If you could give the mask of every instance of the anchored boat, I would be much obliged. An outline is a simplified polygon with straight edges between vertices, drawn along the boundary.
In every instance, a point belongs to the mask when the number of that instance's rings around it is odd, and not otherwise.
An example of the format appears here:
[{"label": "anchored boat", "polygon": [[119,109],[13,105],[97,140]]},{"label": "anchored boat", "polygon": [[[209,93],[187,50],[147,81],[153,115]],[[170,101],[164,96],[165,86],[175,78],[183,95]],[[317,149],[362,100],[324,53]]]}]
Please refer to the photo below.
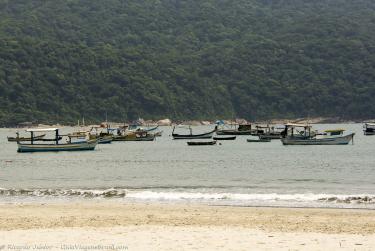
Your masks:
[{"label": "anchored boat", "polygon": [[214,132],[215,133],[217,129],[217,127],[212,131],[200,134],[193,134],[192,131],[191,127],[189,127],[190,133],[191,134],[178,134],[174,133],[175,129],[175,127],[174,126],[172,133],[173,140],[174,139],[208,139],[212,138]]},{"label": "anchored boat", "polygon": [[222,137],[224,136],[218,137],[220,136],[215,136],[214,135],[213,140],[235,140],[236,138],[236,136],[228,136],[224,137],[226,136]]},{"label": "anchored boat", "polygon": [[155,135],[151,133],[145,132],[147,131],[143,131],[139,130],[141,131],[129,132],[125,132],[124,134],[116,135],[113,137],[113,141],[154,141],[155,139]]},{"label": "anchored boat", "polygon": [[93,126],[90,130],[89,135],[90,133],[90,139],[96,139],[98,140],[98,144],[110,144],[113,140],[113,135],[110,131],[109,125],[107,123],[106,127],[106,131],[104,130],[104,126]]},{"label": "anchored boat", "polygon": [[[346,145],[353,140],[355,134],[353,133],[347,135],[343,135],[344,129],[327,130],[320,134],[315,131],[313,131],[311,125],[299,124],[287,124],[284,131],[282,133],[283,137],[281,140],[284,145]],[[297,130],[302,129],[303,130]]]},{"label": "anchored boat", "polygon": [[250,135],[256,132],[256,129],[253,129],[251,124],[242,124],[238,125],[238,128],[232,129],[221,129],[216,132],[217,135]]},{"label": "anchored boat", "polygon": [[191,141],[186,143],[190,146],[194,146],[209,145],[215,145],[216,143],[216,141],[197,141],[193,142]]},{"label": "anchored boat", "polygon": [[279,128],[271,125],[268,125],[264,126],[256,126],[257,130],[256,133],[252,134],[254,136],[259,136],[260,139],[271,139],[269,140],[276,139],[281,139],[281,131],[285,128]]},{"label": "anchored boat", "polygon": [[265,143],[263,142],[271,142],[271,139],[264,139],[260,138],[258,139],[247,139],[247,142],[253,142],[254,143],[261,142]]},{"label": "anchored boat", "polygon": [[365,123],[364,128],[364,135],[375,135],[375,123]]},{"label": "anchored boat", "polygon": [[[68,135],[59,135],[59,128],[47,128],[45,129],[31,129],[25,130],[31,134],[30,143],[25,143],[17,142],[18,146],[18,152],[36,152],[59,151],[77,151],[90,150],[94,150],[97,144],[97,140],[86,140],[82,141],[74,142],[74,136]],[[36,143],[34,136],[35,132],[54,132],[55,137],[52,139],[46,139],[43,141],[50,141],[54,143],[44,144]],[[66,143],[60,142],[63,136],[69,137],[68,138]]]}]

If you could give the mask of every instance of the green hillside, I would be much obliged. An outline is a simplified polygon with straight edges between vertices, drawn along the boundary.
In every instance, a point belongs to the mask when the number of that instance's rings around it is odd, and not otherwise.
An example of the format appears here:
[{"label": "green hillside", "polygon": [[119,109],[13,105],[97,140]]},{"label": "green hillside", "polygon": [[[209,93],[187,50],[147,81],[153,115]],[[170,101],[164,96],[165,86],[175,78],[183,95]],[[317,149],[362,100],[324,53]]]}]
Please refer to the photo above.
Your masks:
[{"label": "green hillside", "polygon": [[148,119],[167,117],[174,119],[207,119],[240,117],[253,120],[258,119],[324,116],[336,116],[349,119],[363,119],[375,117],[375,17],[375,1],[369,0],[144,0],[0,0],[0,125],[11,125],[24,121],[75,123],[82,115],[89,122],[103,121],[106,111],[109,119],[121,121],[142,117]]}]

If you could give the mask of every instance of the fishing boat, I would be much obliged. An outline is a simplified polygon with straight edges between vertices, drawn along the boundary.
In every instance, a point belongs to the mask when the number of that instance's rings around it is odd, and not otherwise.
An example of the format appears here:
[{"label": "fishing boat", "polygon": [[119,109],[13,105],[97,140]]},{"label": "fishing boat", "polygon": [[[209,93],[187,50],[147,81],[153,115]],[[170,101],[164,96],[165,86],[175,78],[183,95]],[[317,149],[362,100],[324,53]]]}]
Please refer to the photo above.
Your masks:
[{"label": "fishing boat", "polygon": [[215,133],[217,129],[217,127],[215,127],[215,129],[209,132],[204,133],[200,134],[193,134],[192,131],[191,127],[189,127],[190,133],[191,134],[178,134],[174,133],[175,129],[175,127],[174,126],[172,133],[173,140],[174,139],[208,139],[212,138],[214,132]]},{"label": "fishing boat", "polygon": [[[25,141],[31,141],[31,138],[29,137],[19,137],[19,133],[17,131],[17,136],[15,137],[7,137],[8,142],[12,142]],[[37,141],[42,139],[47,135],[45,134],[41,134],[43,135],[34,136],[34,141]]]},{"label": "fishing boat", "polygon": [[[58,151],[77,151],[90,150],[94,150],[97,144],[97,140],[78,141],[76,142],[73,141],[74,136],[68,135],[59,135],[59,128],[47,128],[43,129],[29,129],[25,130],[31,134],[30,143],[25,143],[17,142],[18,146],[18,152],[37,152]],[[54,143],[44,144],[36,143],[34,139],[34,133],[39,132],[54,132],[54,139],[45,139],[52,142]],[[59,142],[63,136],[69,137],[68,138],[66,143]]]},{"label": "fishing boat", "polygon": [[76,140],[86,140],[89,134],[89,132],[87,131],[77,131],[67,134],[68,137],[73,138]]},{"label": "fishing boat", "polygon": [[[349,142],[353,140],[355,134],[351,133],[347,135],[343,135],[344,129],[327,130],[320,134],[315,131],[313,131],[311,126],[306,124],[287,124],[283,133],[283,137],[281,140],[284,145],[345,145],[349,144]],[[297,130],[302,127],[302,130]]]},{"label": "fishing boat", "polygon": [[120,135],[116,135],[113,137],[113,141],[153,141],[155,140],[155,136],[154,134],[139,130],[140,131],[131,132],[133,131],[128,132],[124,132],[126,133]]},{"label": "fishing boat", "polygon": [[105,135],[107,136],[100,136],[98,139],[98,144],[108,144],[112,143],[113,140],[113,136],[109,135]]},{"label": "fishing boat", "polygon": [[236,138],[236,136],[232,136],[222,137],[215,136],[214,135],[213,140],[235,140]]},{"label": "fishing boat", "polygon": [[109,125],[107,123],[106,130],[105,132],[104,127],[103,125],[99,126],[94,126],[90,129],[89,134],[90,135],[89,138],[92,139],[96,139],[98,140],[98,144],[110,144],[113,140],[113,135],[110,131]]},{"label": "fishing boat", "polygon": [[153,127],[142,127],[138,125],[129,125],[128,127],[128,131],[135,131],[140,130],[148,132],[151,132],[157,130],[159,127],[159,125],[157,125]]},{"label": "fishing boat", "polygon": [[195,146],[210,145],[215,145],[216,143],[216,141],[197,141],[193,142],[195,141],[191,141],[186,143],[190,146]]},{"label": "fishing boat", "polygon": [[250,135],[255,132],[255,129],[253,129],[251,124],[242,124],[238,125],[238,128],[230,129],[221,129],[216,132],[217,135]]},{"label": "fishing boat", "polygon": [[365,123],[364,128],[364,135],[375,135],[375,123]]},{"label": "fishing boat", "polygon": [[263,126],[258,126],[260,125],[256,126],[256,132],[253,134],[251,135],[255,136],[259,136],[260,139],[271,139],[269,140],[276,139],[281,139],[281,131],[285,128],[277,128],[274,126],[269,125]]},{"label": "fishing boat", "polygon": [[265,139],[267,138],[264,139],[260,138],[258,139],[247,139],[247,142],[253,142],[254,143],[261,142],[265,143],[266,142],[271,142],[271,139]]}]

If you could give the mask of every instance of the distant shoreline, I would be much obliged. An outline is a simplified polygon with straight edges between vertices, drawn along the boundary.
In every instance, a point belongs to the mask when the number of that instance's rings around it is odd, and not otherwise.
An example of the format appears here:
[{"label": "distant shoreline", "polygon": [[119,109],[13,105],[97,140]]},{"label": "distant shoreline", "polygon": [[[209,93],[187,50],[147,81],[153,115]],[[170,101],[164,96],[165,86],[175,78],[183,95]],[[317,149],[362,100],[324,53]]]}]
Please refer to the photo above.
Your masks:
[{"label": "distant shoreline", "polygon": [[[252,121],[244,119],[228,120],[219,120],[229,125],[238,124],[258,124],[267,125],[265,124],[282,125],[288,123],[315,124],[362,124],[368,122],[375,121],[375,119],[361,120],[345,120],[337,118],[323,117],[317,117],[315,118],[308,118],[286,119],[278,119],[266,120]],[[113,121],[109,122],[102,122],[98,125],[107,123],[112,126],[117,126],[126,125],[137,124],[141,126],[147,126],[156,125],[163,126],[186,125],[195,126],[210,125],[214,125],[217,121],[207,120],[178,120],[174,121],[169,119],[164,119],[160,120],[147,120],[135,121],[117,122]],[[43,124],[31,123],[26,126],[25,123],[21,123],[19,126],[3,127],[0,128],[14,129],[19,128],[42,127],[88,127],[99,124],[78,125],[60,124]]]}]

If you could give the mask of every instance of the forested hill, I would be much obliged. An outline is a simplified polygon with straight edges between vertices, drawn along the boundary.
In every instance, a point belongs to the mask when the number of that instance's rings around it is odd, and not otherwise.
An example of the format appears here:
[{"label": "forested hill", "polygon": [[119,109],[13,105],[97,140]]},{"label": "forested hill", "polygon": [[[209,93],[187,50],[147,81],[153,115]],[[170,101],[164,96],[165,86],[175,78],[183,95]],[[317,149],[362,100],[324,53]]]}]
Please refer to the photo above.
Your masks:
[{"label": "forested hill", "polygon": [[151,119],[165,117],[176,119],[207,119],[240,117],[254,120],[258,119],[324,116],[338,116],[343,118],[360,119],[375,117],[375,1],[370,0],[106,0],[0,0],[0,125],[10,125],[24,121],[75,123],[80,117],[85,116],[85,120],[95,122],[104,120],[106,111],[110,120],[126,120],[141,117]]}]

